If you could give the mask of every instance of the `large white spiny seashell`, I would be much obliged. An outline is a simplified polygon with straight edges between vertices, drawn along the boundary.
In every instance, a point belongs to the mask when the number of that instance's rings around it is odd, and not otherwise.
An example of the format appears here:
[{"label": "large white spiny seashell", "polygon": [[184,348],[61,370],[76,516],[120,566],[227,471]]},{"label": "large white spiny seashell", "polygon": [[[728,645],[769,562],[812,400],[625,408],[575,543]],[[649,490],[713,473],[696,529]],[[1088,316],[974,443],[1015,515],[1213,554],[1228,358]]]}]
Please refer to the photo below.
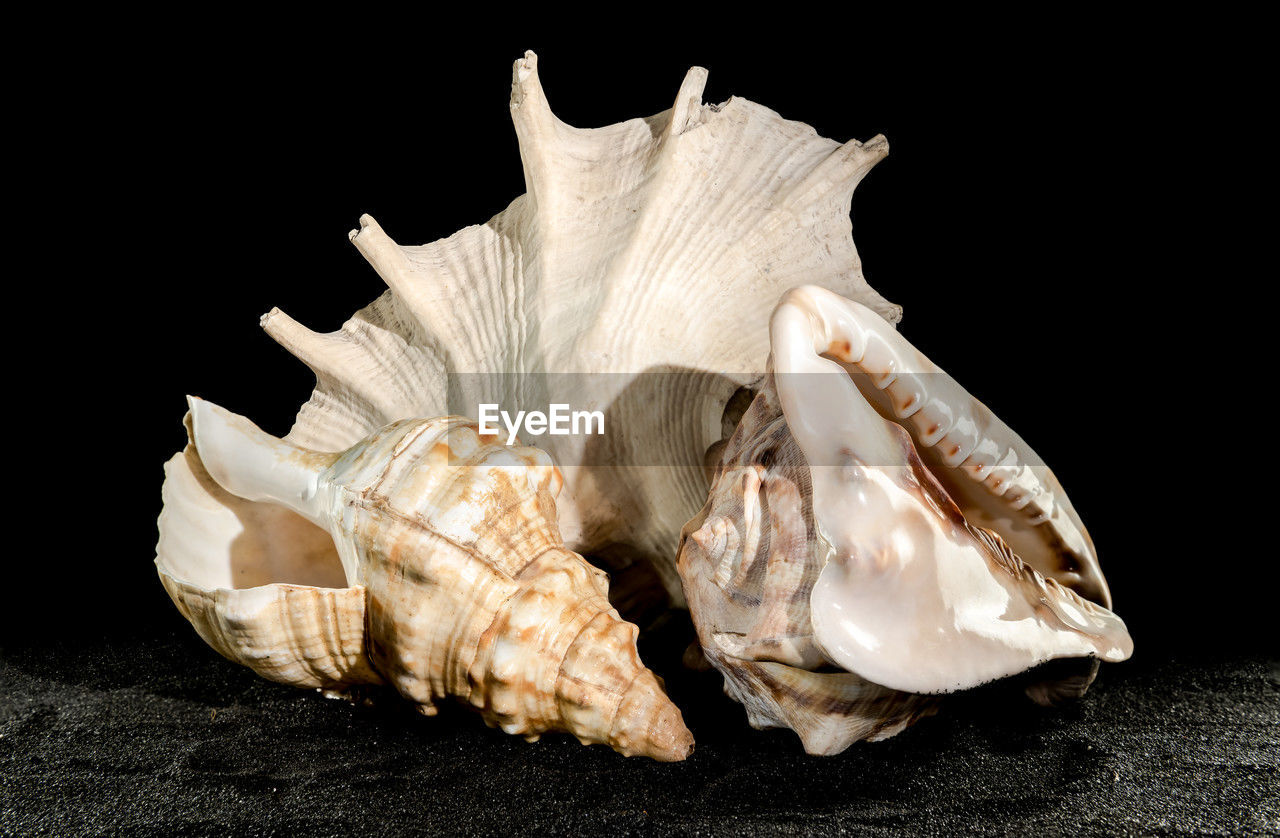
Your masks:
[{"label": "large white spiny seashell", "polygon": [[532,739],[547,731],[567,731],[587,743],[606,743],[622,753],[676,761],[689,755],[693,739],[655,676],[638,660],[635,625],[624,622],[608,602],[607,577],[560,542],[554,499],[562,478],[545,453],[535,448],[495,444],[462,417],[394,422],[339,455],[313,452],[269,436],[245,419],[193,398],[188,423],[192,444],[168,463],[157,563],[162,582],[181,611],[215,650],[273,680],[317,689],[388,683],[430,716],[441,698],[454,697],[474,705],[489,723]]},{"label": "large white spiny seashell", "polygon": [[768,351],[767,316],[783,290],[803,282],[825,285],[896,322],[901,313],[866,284],[851,236],[850,207],[854,186],[889,150],[883,137],[840,144],[751,101],[735,97],[718,106],[701,104],[706,70],[690,69],[670,111],[597,129],[576,129],[554,117],[540,84],[534,54],[515,62],[510,105],[529,191],[488,221],[424,246],[400,246],[366,215],[351,239],[391,289],[332,334],[317,334],[275,309],[262,319],[266,331],[316,372],[318,386],[286,439],[315,451],[339,451],[390,422],[412,417],[476,413],[479,403],[497,403],[513,411],[559,402],[608,413],[604,436],[542,436],[534,441],[551,455],[567,481],[558,504],[562,535],[573,550],[591,555],[643,557],[653,562],[673,600],[682,601],[673,562],[681,527],[706,499],[703,453],[722,437],[722,407],[740,386],[757,383]]},{"label": "large white spiny seashell", "polygon": [[[726,691],[745,704],[753,725],[792,727],[812,753],[835,753],[857,739],[891,734],[934,707],[928,695],[968,688],[1060,658],[1084,658],[1080,672],[1033,685],[1028,692],[1040,702],[1083,693],[1097,669],[1094,660],[1119,661],[1131,655],[1132,643],[1123,622],[1107,608],[1111,600],[1090,539],[1059,483],[1024,441],[872,311],[820,288],[803,287],[786,294],[771,318],[771,374],[724,449],[707,505],[687,526],[678,565],[703,651],[726,678]],[[831,678],[833,665],[848,674],[848,683]]]}]

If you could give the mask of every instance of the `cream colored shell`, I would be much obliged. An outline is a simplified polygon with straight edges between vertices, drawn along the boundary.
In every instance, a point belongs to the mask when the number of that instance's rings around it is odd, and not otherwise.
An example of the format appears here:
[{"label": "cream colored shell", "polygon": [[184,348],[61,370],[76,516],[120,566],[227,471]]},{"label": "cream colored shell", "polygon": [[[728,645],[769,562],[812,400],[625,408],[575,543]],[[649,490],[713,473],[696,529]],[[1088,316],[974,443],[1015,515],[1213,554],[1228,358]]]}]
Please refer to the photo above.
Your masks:
[{"label": "cream colored shell", "polygon": [[215,650],[273,680],[305,687],[339,689],[358,684],[389,684],[430,716],[439,700],[450,696],[475,706],[489,723],[532,739],[547,731],[567,731],[587,743],[606,743],[625,755],[640,754],[663,760],[684,759],[693,740],[655,676],[639,662],[635,626],[622,620],[608,602],[607,577],[561,544],[553,501],[562,479],[545,454],[536,448],[503,446],[480,436],[469,421],[457,417],[396,422],[340,454],[315,453],[270,437],[243,418],[193,398],[188,422],[193,444],[168,463],[157,565],[163,583],[182,612]]},{"label": "cream colored shell", "polygon": [[363,217],[351,240],[391,289],[332,334],[313,333],[277,309],[262,318],[266,331],[316,372],[317,386],[286,439],[315,451],[339,451],[397,419],[458,413],[476,418],[479,403],[496,403],[513,412],[558,402],[607,413],[605,436],[543,436],[529,440],[548,451],[566,479],[558,505],[562,534],[572,550],[623,565],[637,558],[651,560],[675,603],[682,601],[674,563],[680,528],[706,499],[703,453],[722,437],[723,406],[741,385],[758,382],[768,353],[767,316],[783,291],[802,282],[822,284],[866,304],[892,323],[901,312],[866,285],[851,235],[850,208],[854,186],[889,150],[883,137],[840,144],[741,97],[713,106],[700,101],[707,71],[691,68],[669,111],[600,128],[579,130],[553,115],[539,80],[536,55],[529,53],[515,63],[510,103],[528,191],[495,217],[428,245],[398,245],[370,216]]},{"label": "cream colored shell", "polygon": [[[1039,702],[1083,693],[1096,671],[1095,659],[1118,661],[1129,657],[1133,646],[1123,622],[1105,606],[1111,603],[1090,539],[1059,483],[1024,441],[872,311],[820,288],[801,287],[785,295],[771,319],[772,373],[724,449],[707,505],[687,526],[678,565],[705,655],[726,676],[726,689],[746,705],[753,724],[791,726],[813,753],[835,753],[857,739],[894,733],[933,705],[927,695],[965,689],[1061,658],[1084,659],[1076,673],[1057,673],[1028,689]],[[850,674],[842,681],[825,672],[833,667]]]}]

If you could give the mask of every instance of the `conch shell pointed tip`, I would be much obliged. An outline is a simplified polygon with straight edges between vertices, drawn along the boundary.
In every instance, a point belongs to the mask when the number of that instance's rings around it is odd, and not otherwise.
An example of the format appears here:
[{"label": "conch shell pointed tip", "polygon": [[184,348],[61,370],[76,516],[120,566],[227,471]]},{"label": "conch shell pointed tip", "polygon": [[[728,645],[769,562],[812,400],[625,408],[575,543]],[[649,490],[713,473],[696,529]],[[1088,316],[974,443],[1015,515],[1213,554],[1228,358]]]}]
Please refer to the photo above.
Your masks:
[{"label": "conch shell pointed tip", "polygon": [[665,693],[653,672],[645,671],[634,681],[621,702],[609,740],[611,746],[625,755],[643,755],[662,762],[683,761],[692,753],[695,739],[684,723],[681,712]]}]

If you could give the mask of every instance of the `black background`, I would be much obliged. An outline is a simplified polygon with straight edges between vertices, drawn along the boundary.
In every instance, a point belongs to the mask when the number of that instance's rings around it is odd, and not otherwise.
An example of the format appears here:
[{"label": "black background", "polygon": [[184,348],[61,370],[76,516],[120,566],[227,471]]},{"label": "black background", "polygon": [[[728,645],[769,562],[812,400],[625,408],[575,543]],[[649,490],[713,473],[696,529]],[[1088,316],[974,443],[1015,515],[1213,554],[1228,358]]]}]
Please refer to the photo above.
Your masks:
[{"label": "black background", "polygon": [[[8,643],[83,629],[143,634],[183,628],[152,568],[163,461],[183,445],[184,394],[209,398],[283,435],[313,385],[311,373],[258,329],[258,316],[277,305],[314,330],[331,331],[384,288],[345,235],[367,211],[400,243],[422,243],[490,218],[524,190],[519,154],[507,107],[512,62],[528,47],[539,52],[542,81],[556,115],[573,126],[598,126],[667,109],[689,65],[709,68],[706,103],[746,96],[839,141],[885,133],[892,153],[857,187],[853,234],[872,285],[906,310],[901,331],[1027,439],[1059,476],[1092,532],[1120,614],[1130,623],[1140,656],[1159,650],[1255,647],[1269,605],[1273,563],[1239,543],[1265,527],[1243,489],[1259,445],[1231,416],[1258,393],[1225,385],[1237,362],[1217,337],[1247,302],[1248,277],[1222,266],[1205,270],[1200,253],[1217,232],[1223,202],[1203,191],[1232,120],[1195,50],[1142,29],[1023,25],[1019,38],[966,17],[921,30],[889,27],[728,35],[672,32],[625,42],[613,34],[432,28],[422,24],[314,33],[293,24],[228,27],[213,20],[106,49],[23,92],[33,109],[21,132],[31,147],[18,172],[28,187],[14,233],[30,257],[17,325],[32,328],[17,411],[37,515],[52,522],[56,547],[39,543],[15,572],[29,586],[60,577],[57,616],[36,596],[9,609]],[[76,487],[76,503],[56,489],[54,475]],[[34,633],[23,606],[44,609]]]},{"label": "black background", "polygon": [[[1191,22],[1076,9],[1037,16],[915,11],[896,25],[869,18],[866,10],[778,6],[691,19],[689,10],[602,8],[553,24],[544,10],[428,8],[417,18],[358,8],[272,19],[263,12],[93,12],[9,33],[32,56],[7,77],[9,222],[7,273],[9,554],[0,623],[0,832],[180,829],[196,833],[505,832],[517,823],[534,833],[863,829],[893,834],[1249,831],[1275,821],[1275,683],[1257,657],[1274,655],[1273,447],[1267,410],[1271,263],[1250,264],[1244,252],[1269,238],[1260,117],[1272,110],[1247,33],[1262,25],[1201,9]],[[333,330],[384,288],[345,235],[367,211],[400,243],[421,244],[490,218],[524,190],[507,103],[512,62],[527,49],[538,51],[540,75],[555,114],[573,126],[599,126],[668,109],[689,65],[709,68],[705,103],[742,95],[839,141],[885,133],[893,150],[857,188],[853,232],[871,285],[906,310],[900,331],[1022,434],[1059,476],[1093,535],[1120,614],[1135,636],[1135,660],[1109,667],[1079,707],[1044,713],[1003,685],[957,697],[943,714],[887,742],[823,760],[805,757],[790,732],[752,732],[713,674],[680,670],[688,618],[670,618],[642,640],[641,654],[666,680],[699,743],[688,763],[665,767],[549,736],[536,747],[486,729],[461,707],[424,721],[393,700],[357,709],[266,682],[208,651],[166,597],[153,568],[163,462],[183,445],[184,394],[204,396],[283,434],[313,386],[310,372],[258,329],[258,317],[276,305],[316,331]]]}]

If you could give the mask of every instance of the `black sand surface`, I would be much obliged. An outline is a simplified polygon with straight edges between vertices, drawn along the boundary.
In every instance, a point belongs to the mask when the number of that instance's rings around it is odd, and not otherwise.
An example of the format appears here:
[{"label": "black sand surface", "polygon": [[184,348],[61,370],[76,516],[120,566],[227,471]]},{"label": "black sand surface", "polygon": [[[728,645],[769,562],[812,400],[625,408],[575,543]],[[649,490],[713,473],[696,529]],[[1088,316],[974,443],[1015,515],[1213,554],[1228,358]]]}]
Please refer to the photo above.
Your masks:
[{"label": "black sand surface", "polygon": [[[717,674],[674,674],[667,682],[698,742],[687,763],[661,765],[552,735],[533,745],[489,729],[462,707],[446,708],[436,719],[421,718],[391,695],[361,706],[269,683],[217,656],[181,627],[159,639],[9,649],[0,662],[0,833],[66,835],[180,831],[187,834],[353,835],[374,834],[821,834],[923,835],[980,834],[1280,834],[1280,667],[1254,656],[1224,662],[1144,658],[1107,668],[1083,703],[1061,712],[1038,709],[1008,685],[957,696],[940,713],[884,743],[856,745],[836,758],[807,757],[789,731],[751,731],[740,708],[719,693]],[[641,650],[658,663],[673,661],[682,627],[676,621]]]}]

